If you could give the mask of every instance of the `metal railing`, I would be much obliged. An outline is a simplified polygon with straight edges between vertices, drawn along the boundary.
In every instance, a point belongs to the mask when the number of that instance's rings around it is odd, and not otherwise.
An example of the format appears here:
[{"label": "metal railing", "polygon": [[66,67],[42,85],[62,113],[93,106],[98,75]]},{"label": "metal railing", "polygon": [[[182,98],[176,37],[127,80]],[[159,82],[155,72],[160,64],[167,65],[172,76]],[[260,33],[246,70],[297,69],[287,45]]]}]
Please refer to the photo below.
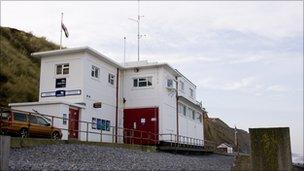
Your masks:
[{"label": "metal railing", "polygon": [[[119,143],[135,144],[142,145],[158,145],[162,142],[168,143],[172,146],[179,147],[200,148],[204,148],[207,146],[213,148],[215,147],[215,143],[211,141],[204,140],[175,134],[170,133],[164,134],[157,134],[152,132],[139,130],[120,127],[112,126],[108,126],[111,128],[108,130],[101,130],[94,129],[93,131],[92,125],[97,123],[61,117],[52,115],[33,112],[29,112],[25,111],[0,107],[0,122],[2,119],[2,114],[4,111],[11,112],[11,113],[16,112],[25,114],[30,115],[41,116],[49,119],[51,127],[59,129],[62,131],[66,131],[68,137],[64,137],[69,139],[69,133],[76,132],[79,140],[86,141],[104,142]],[[67,128],[64,127],[54,126],[54,123],[59,120],[61,123],[65,120],[67,124],[66,125]],[[69,128],[70,122],[78,122],[78,130]],[[31,125],[30,121],[27,119],[27,129],[30,129]],[[0,132],[2,129],[2,124],[0,124]],[[117,127],[117,134],[115,134],[115,130]],[[92,135],[96,135],[93,139]],[[62,126],[63,124],[57,124]],[[107,138],[106,140],[103,138]]]}]

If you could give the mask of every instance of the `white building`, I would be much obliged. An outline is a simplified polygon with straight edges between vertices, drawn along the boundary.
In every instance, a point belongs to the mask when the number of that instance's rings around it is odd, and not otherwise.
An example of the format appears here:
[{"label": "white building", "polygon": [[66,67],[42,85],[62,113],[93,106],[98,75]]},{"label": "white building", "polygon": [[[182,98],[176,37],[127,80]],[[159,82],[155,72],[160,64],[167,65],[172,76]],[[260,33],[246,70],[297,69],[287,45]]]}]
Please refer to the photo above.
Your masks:
[{"label": "white building", "polygon": [[217,148],[226,153],[231,154],[233,153],[233,146],[232,148],[229,144],[225,143],[221,143],[223,144],[220,144]]},{"label": "white building", "polygon": [[[39,113],[66,118],[70,120],[54,119],[54,126],[70,130],[63,131],[63,139],[76,138],[81,140],[113,142],[113,135],[119,135],[118,142],[128,141],[122,137],[131,134],[121,131],[125,128],[150,132],[155,134],[147,135],[142,135],[143,137],[154,136],[155,140],[168,140],[170,135],[158,135],[161,134],[171,134],[190,137],[203,140],[203,110],[201,104],[196,101],[196,86],[189,80],[179,72],[166,63],[150,63],[146,61],[132,62],[122,65],[114,61],[100,53],[88,47],[83,47],[79,48],[74,48],[42,52],[33,53],[32,56],[41,59],[40,87],[39,92],[39,102],[15,103],[10,104],[11,108],[32,112],[36,109]],[[104,135],[102,137],[98,134],[93,134],[93,132],[99,133],[102,131]],[[88,124],[80,121],[93,122]],[[88,135],[86,131],[92,132]]]}]

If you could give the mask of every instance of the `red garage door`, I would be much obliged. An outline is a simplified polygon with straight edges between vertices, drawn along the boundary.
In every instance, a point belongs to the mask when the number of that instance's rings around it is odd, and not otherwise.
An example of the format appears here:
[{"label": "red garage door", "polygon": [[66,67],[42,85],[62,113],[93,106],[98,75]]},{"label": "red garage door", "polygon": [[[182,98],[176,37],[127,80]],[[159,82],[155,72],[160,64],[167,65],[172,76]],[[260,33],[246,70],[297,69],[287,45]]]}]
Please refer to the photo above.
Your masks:
[{"label": "red garage door", "polygon": [[158,114],[158,108],[138,108],[134,109],[125,109],[124,112],[124,143],[135,144],[153,145],[157,143],[158,139],[158,132],[159,128],[158,119],[159,119]]}]

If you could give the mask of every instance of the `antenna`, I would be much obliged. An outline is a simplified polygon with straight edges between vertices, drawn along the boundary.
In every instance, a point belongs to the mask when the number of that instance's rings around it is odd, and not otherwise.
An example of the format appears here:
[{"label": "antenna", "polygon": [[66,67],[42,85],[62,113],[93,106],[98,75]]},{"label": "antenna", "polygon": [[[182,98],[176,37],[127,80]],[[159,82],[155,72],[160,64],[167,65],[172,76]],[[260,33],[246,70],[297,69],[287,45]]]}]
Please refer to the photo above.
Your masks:
[{"label": "antenna", "polygon": [[137,40],[138,44],[137,52],[138,58],[138,62],[140,58],[140,39],[143,35],[140,34],[140,18],[145,16],[140,16],[140,1],[138,0],[138,14],[137,19],[129,18],[131,20],[137,22],[138,28]]},{"label": "antenna", "polygon": [[125,66],[126,54],[126,37],[124,37],[123,40],[123,47],[124,53],[123,58],[124,56],[123,61],[123,66]]}]

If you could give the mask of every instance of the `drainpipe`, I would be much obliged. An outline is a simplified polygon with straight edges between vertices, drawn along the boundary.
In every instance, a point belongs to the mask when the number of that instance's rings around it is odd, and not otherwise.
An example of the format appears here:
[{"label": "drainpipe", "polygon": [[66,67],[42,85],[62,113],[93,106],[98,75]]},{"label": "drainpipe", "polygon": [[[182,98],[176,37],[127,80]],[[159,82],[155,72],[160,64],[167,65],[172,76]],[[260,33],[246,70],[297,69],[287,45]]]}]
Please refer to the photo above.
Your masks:
[{"label": "drainpipe", "polygon": [[176,75],[176,126],[177,132],[176,130],[177,138],[177,144],[179,140],[179,125],[178,110],[178,78]]},{"label": "drainpipe", "polygon": [[115,123],[115,143],[117,143],[117,138],[118,134],[117,136],[118,128],[118,108],[119,98],[118,100],[119,92],[119,68],[117,68],[116,83],[116,108]]}]

